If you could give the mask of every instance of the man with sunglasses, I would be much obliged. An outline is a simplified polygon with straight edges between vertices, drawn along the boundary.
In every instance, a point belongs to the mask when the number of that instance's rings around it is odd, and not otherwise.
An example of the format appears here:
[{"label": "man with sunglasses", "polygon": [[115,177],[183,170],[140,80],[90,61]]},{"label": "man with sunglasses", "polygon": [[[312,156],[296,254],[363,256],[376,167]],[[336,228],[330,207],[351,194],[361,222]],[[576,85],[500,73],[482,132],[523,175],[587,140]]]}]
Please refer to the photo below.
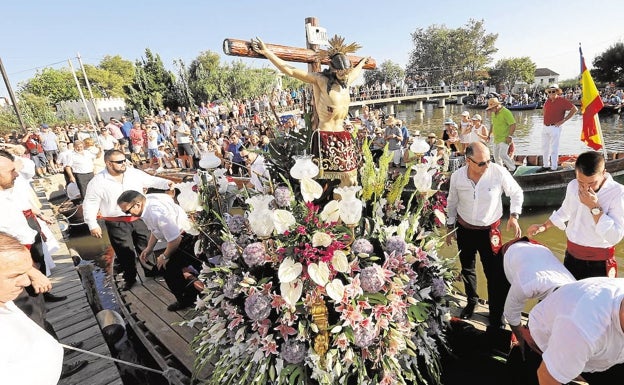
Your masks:
[{"label": "man with sunglasses", "polygon": [[[110,241],[122,270],[125,283],[122,289],[127,291],[136,283],[136,257],[146,247],[150,234],[145,224],[139,217],[130,216],[120,210],[116,201],[123,191],[130,190],[141,192],[148,188],[153,188],[161,190],[170,190],[173,183],[166,179],[152,176],[140,170],[127,166],[127,160],[124,153],[118,150],[110,150],[105,153],[104,158],[106,168],[94,176],[88,185],[83,203],[83,215],[93,237],[102,238],[102,231],[97,220],[98,210],[104,220]],[[152,271],[146,271],[146,276],[154,275]]]},{"label": "man with sunglasses", "polygon": [[551,84],[546,90],[548,97],[543,107],[543,118],[544,128],[542,132],[542,140],[543,172],[549,169],[553,171],[557,170],[558,164],[559,142],[562,125],[574,116],[578,110],[568,99],[561,97],[562,91],[557,84]]},{"label": "man with sunglasses", "polygon": [[465,148],[466,164],[451,175],[449,193],[447,201],[447,224],[448,230],[446,242],[449,246],[455,238],[457,242],[461,266],[461,276],[464,283],[468,303],[459,316],[464,319],[471,318],[478,300],[476,268],[476,253],[479,252],[487,283],[490,315],[489,322],[492,327],[501,327],[505,295],[502,289],[506,284],[502,263],[494,263],[495,256],[503,244],[499,227],[503,212],[501,196],[503,192],[510,197],[510,216],[507,222],[507,231],[512,230],[515,238],[521,237],[521,229],[518,223],[523,201],[523,191],[511,175],[502,165],[491,163],[489,148],[481,142],[473,142]]}]

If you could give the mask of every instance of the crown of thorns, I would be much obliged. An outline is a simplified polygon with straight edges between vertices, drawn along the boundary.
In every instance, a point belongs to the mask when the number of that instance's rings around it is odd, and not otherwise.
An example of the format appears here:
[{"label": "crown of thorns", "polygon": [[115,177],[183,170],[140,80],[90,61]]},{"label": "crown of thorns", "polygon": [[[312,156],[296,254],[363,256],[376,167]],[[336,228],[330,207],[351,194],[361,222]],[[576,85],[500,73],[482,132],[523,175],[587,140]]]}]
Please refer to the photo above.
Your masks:
[{"label": "crown of thorns", "polygon": [[354,42],[345,46],[345,39],[335,34],[328,42],[330,47],[326,50],[321,49],[319,52],[320,58],[331,58],[337,54],[343,54],[345,55],[356,51],[362,47]]}]

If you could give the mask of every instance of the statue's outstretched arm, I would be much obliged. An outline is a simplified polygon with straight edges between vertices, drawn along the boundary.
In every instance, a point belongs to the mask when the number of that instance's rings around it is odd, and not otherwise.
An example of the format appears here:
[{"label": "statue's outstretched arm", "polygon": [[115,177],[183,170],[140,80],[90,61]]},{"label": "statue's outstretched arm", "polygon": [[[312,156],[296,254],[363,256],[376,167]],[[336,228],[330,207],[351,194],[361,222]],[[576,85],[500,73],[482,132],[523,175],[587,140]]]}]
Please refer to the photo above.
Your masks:
[{"label": "statue's outstretched arm", "polygon": [[251,47],[255,52],[264,56],[270,61],[283,73],[307,83],[316,83],[316,74],[295,68],[275,55],[271,50],[267,48],[264,42],[260,38],[256,37],[255,39],[251,39]]},{"label": "statue's outstretched arm", "polygon": [[355,66],[349,74],[348,81],[349,86],[351,84],[358,78],[364,66],[369,60],[370,57],[366,57],[362,59],[361,59],[359,63]]}]

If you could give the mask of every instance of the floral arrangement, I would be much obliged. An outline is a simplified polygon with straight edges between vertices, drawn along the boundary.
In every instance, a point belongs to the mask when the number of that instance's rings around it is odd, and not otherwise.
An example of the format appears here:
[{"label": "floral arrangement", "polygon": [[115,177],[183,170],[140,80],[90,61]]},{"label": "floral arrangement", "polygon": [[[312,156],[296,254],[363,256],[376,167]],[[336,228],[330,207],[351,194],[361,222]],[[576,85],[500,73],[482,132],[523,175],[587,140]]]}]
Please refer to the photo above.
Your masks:
[{"label": "floral arrangement", "polygon": [[[436,251],[443,240],[436,230],[444,221],[444,201],[433,191],[417,191],[409,195],[405,190],[411,174],[391,182],[387,180],[387,169],[391,156],[383,155],[378,167],[374,166],[369,152],[364,150],[365,166],[361,171],[362,186],[334,188],[334,198],[322,202],[323,187],[313,178],[319,168],[299,168],[292,175],[298,178],[296,193],[292,183],[284,178],[284,184],[273,188],[272,194],[251,196],[246,200],[247,208],[243,214],[222,213],[219,240],[209,239],[203,245],[220,244],[199,276],[206,288],[197,304],[197,315],[186,324],[202,324],[193,345],[197,356],[197,370],[210,366],[208,384],[395,384],[438,383],[440,372],[440,349],[444,347],[444,330],[449,317],[445,296],[452,280],[452,261],[439,258]],[[206,236],[214,236],[214,225],[211,231],[203,231]],[[218,213],[205,213],[208,218]]]}]

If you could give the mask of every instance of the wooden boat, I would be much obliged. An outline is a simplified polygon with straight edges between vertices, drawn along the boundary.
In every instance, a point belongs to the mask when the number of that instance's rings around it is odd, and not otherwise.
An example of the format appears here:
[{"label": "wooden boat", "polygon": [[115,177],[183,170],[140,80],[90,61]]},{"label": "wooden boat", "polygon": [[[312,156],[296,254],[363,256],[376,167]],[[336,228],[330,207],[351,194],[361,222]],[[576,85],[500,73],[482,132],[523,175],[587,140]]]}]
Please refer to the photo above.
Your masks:
[{"label": "wooden boat", "polygon": [[[524,200],[523,207],[537,207],[558,206],[562,203],[568,183],[576,177],[574,166],[575,156],[559,156],[559,162],[560,166],[558,170],[554,171],[542,171],[541,162],[541,156],[531,155],[519,155],[514,158],[519,165],[514,173],[514,177],[524,191]],[[624,183],[624,153],[619,152],[617,153],[609,153],[606,165],[606,169],[617,182]],[[526,157],[527,165],[523,165],[523,161]]]},{"label": "wooden boat", "polygon": [[607,115],[605,116],[616,114],[620,114],[622,111],[622,103],[618,104],[612,104],[606,103],[608,104],[604,104],[603,108],[599,111],[599,115]]},{"label": "wooden boat", "polygon": [[540,103],[534,102],[532,103],[510,105],[506,106],[506,108],[513,111],[516,110],[532,110],[538,108],[539,104]]}]

